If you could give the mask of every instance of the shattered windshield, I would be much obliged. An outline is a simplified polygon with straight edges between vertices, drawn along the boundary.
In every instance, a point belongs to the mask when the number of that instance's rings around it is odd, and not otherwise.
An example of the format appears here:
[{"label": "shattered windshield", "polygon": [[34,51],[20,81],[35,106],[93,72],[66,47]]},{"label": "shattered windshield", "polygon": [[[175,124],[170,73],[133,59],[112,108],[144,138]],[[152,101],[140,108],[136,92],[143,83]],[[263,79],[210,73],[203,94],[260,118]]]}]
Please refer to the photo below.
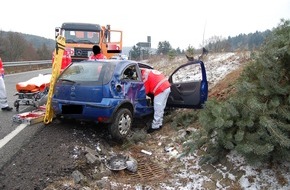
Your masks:
[{"label": "shattered windshield", "polygon": [[80,82],[95,82],[100,84],[105,83],[107,83],[112,77],[114,71],[115,65],[110,63],[98,61],[85,61],[83,62],[75,62],[68,67],[68,68],[63,71],[59,78],[60,81],[67,82],[75,83]]}]

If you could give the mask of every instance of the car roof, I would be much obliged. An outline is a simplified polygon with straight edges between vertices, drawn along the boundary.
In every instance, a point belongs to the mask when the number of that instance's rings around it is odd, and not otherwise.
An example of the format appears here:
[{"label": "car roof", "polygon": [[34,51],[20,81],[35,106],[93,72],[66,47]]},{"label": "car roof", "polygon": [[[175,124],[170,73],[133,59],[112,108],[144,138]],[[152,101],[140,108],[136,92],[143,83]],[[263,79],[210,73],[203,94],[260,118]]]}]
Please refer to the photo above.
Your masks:
[{"label": "car roof", "polygon": [[137,62],[133,60],[125,60],[109,59],[99,59],[95,60],[85,60],[81,62],[98,62],[102,64],[111,64],[115,66],[116,68],[116,74],[121,74],[122,71],[127,67],[131,65],[137,65],[141,68],[145,68],[152,69],[154,68],[150,65],[146,63]]},{"label": "car roof", "polygon": [[99,59],[95,60],[85,60],[80,63],[91,62],[97,62],[101,64],[111,64],[115,66],[116,67],[116,71],[121,73],[123,69],[130,65],[139,64],[135,61],[131,60],[125,60],[109,59]]}]

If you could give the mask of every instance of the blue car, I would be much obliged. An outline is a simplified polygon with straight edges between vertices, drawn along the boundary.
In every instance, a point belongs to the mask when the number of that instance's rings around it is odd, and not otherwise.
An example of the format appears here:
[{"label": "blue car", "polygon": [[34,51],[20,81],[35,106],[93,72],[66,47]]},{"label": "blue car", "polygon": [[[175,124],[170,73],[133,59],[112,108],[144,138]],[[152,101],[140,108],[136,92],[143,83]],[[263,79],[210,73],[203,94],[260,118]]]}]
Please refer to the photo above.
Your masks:
[{"label": "blue car", "polygon": [[[88,121],[93,121],[97,123],[107,123],[109,131],[114,139],[119,140],[124,140],[131,130],[133,119],[147,116],[153,113],[153,99],[146,95],[144,85],[142,81],[140,68],[152,68],[150,65],[130,60],[87,60],[80,62],[74,62],[65,69],[58,78],[55,87],[54,94],[52,100],[52,107],[57,118],[60,119],[72,119]],[[171,84],[171,91],[167,103],[167,108],[187,108],[198,109],[203,108],[208,96],[208,85],[204,63],[201,61],[190,61],[185,64],[180,66],[170,75],[169,80]]]}]

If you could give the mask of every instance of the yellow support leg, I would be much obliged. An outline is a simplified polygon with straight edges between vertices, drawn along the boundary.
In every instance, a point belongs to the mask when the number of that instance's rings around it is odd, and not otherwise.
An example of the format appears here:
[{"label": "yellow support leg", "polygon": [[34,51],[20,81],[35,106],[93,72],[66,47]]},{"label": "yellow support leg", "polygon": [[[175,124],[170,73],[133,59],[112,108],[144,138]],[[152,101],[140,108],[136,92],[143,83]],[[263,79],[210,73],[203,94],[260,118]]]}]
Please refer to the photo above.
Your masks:
[{"label": "yellow support leg", "polygon": [[54,93],[55,84],[58,77],[60,73],[61,68],[62,58],[64,53],[65,45],[65,38],[61,36],[58,36],[57,38],[55,51],[54,52],[55,58],[54,56],[54,61],[52,67],[52,75],[50,81],[50,86],[48,94],[48,97],[46,105],[46,110],[43,122],[46,124],[48,124],[53,121],[52,120],[54,116],[54,114],[51,103],[52,101],[52,97]]}]

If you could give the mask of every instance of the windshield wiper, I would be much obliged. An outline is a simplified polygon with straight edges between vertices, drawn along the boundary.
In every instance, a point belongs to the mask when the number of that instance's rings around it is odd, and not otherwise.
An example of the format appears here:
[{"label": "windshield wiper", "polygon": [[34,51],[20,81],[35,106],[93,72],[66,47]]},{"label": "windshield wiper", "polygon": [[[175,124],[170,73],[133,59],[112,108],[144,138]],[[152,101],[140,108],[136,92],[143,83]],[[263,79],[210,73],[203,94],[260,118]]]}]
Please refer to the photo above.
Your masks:
[{"label": "windshield wiper", "polygon": [[67,79],[63,79],[61,78],[58,80],[60,80],[64,82],[77,83],[75,81]]},{"label": "windshield wiper", "polygon": [[92,44],[94,43],[89,40],[78,40],[78,43],[84,43],[88,44]]},{"label": "windshield wiper", "polygon": [[66,39],[66,43],[76,43],[76,41],[72,39]]}]

